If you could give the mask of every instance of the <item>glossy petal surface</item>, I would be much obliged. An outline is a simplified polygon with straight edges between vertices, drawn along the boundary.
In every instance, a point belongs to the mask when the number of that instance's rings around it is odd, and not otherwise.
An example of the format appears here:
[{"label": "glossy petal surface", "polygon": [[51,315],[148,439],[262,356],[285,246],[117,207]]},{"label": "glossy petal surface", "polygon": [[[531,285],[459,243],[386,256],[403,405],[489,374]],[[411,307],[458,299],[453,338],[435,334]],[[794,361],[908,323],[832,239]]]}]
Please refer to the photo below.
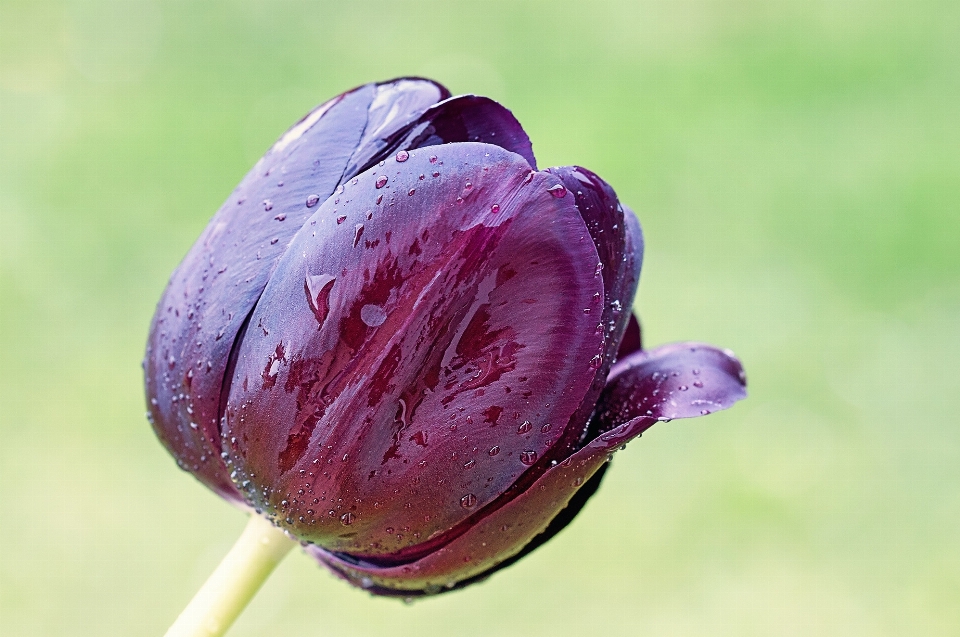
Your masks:
[{"label": "glossy petal surface", "polygon": [[[306,548],[314,557],[353,583],[378,593],[408,596],[437,593],[488,575],[509,563],[528,546],[539,546],[562,528],[573,517],[562,514],[567,506],[580,507],[576,494],[582,489],[595,490],[601,469],[616,450],[659,421],[703,415],[700,400],[709,400],[713,411],[726,408],[745,396],[745,379],[740,363],[731,353],[698,343],[678,343],[633,355],[615,366],[616,377],[605,390],[600,405],[603,432],[571,456],[545,472],[529,489],[490,515],[476,522],[470,530],[435,552],[411,563],[386,567],[350,560],[315,547]],[[690,395],[680,388],[688,377],[703,384]],[[562,516],[560,525],[551,523]]]},{"label": "glossy petal surface", "polygon": [[367,159],[351,164],[349,171],[360,172],[389,157],[398,151],[463,142],[476,142],[492,144],[522,156],[532,168],[537,168],[531,143],[523,128],[510,111],[500,104],[488,98],[471,95],[463,95],[450,98],[434,105],[423,113],[417,120],[383,139],[378,152]]},{"label": "glossy petal surface", "polygon": [[570,434],[551,460],[565,458],[585,439],[587,421],[602,390],[630,317],[630,306],[636,293],[642,263],[643,241],[639,225],[633,213],[621,205],[612,187],[594,173],[580,166],[553,167],[546,171],[559,177],[565,189],[554,191],[555,196],[572,196],[585,223],[599,256],[597,267],[604,281],[604,295],[595,297],[591,315],[595,317],[596,329],[604,335],[603,349],[597,353],[595,378],[590,390],[571,419]]},{"label": "glossy petal surface", "polygon": [[240,349],[226,413],[227,450],[248,499],[302,539],[370,560],[407,561],[450,542],[493,509],[507,506],[539,459],[550,453],[595,378],[591,360],[604,343],[593,316],[584,312],[603,289],[596,252],[572,197],[558,198],[549,191],[559,183],[554,175],[532,172],[524,158],[492,145],[465,143],[420,149],[363,173],[340,194],[322,205],[291,244],[264,293]]},{"label": "glossy petal surface", "polygon": [[229,500],[239,500],[221,458],[219,424],[224,382],[231,351],[277,262],[300,227],[336,188],[350,159],[365,149],[374,153],[376,146],[364,141],[370,138],[370,124],[387,137],[408,124],[436,100],[447,95],[446,90],[430,81],[405,79],[380,85],[364,85],[316,108],[282,136],[250,172],[211,221],[173,275],[155,314],[144,364],[150,414],[159,438],[182,466]]}]

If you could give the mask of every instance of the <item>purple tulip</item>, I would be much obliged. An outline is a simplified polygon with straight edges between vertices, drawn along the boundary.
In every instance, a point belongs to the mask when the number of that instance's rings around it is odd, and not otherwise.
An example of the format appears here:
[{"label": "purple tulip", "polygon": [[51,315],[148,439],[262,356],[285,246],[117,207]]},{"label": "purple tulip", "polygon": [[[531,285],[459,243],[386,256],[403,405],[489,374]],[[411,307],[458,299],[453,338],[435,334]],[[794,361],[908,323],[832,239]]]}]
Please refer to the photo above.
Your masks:
[{"label": "purple tulip", "polygon": [[578,166],[537,170],[529,139],[513,115],[498,103],[478,96],[453,97],[439,84],[415,78],[355,88],[317,108],[280,138],[229,197],[171,278],[154,318],[144,363],[150,416],[156,433],[180,465],[224,498],[262,514],[303,542],[308,552],[348,581],[378,594],[410,597],[463,587],[521,558],[565,527],[597,488],[612,453],[656,422],[712,413],[744,397],[745,375],[733,353],[693,342],[641,350],[639,325],[630,312],[640,272],[644,241],[635,216],[600,177]]}]

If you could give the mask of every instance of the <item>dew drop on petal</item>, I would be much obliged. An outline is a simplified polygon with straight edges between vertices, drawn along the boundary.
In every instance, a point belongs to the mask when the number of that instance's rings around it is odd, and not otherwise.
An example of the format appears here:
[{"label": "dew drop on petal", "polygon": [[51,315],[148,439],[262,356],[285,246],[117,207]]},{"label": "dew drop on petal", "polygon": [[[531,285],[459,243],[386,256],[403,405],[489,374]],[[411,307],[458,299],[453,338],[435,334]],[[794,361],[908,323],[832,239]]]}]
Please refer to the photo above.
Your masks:
[{"label": "dew drop on petal", "polygon": [[387,313],[379,305],[367,304],[362,307],[360,313],[362,321],[369,327],[378,327],[386,321],[387,317]]},{"label": "dew drop on petal", "polygon": [[536,462],[537,458],[537,453],[532,450],[527,450],[520,453],[520,460],[523,464],[528,466],[532,465]]},{"label": "dew drop on petal", "polygon": [[380,175],[377,179],[375,183],[375,188],[379,189],[383,188],[388,182],[388,177],[384,175]]},{"label": "dew drop on petal", "polygon": [[310,194],[307,198],[305,203],[307,208],[315,207],[319,203],[320,199],[319,195],[315,194]]},{"label": "dew drop on petal", "polygon": [[558,184],[547,189],[547,190],[553,197],[558,198],[562,198],[566,196],[567,192],[566,188],[562,184]]},{"label": "dew drop on petal", "polygon": [[473,494],[465,494],[460,500],[460,505],[464,508],[473,508],[477,503],[477,497]]},{"label": "dew drop on petal", "polygon": [[406,150],[400,150],[396,155],[396,161],[401,163],[407,161],[410,155]]}]

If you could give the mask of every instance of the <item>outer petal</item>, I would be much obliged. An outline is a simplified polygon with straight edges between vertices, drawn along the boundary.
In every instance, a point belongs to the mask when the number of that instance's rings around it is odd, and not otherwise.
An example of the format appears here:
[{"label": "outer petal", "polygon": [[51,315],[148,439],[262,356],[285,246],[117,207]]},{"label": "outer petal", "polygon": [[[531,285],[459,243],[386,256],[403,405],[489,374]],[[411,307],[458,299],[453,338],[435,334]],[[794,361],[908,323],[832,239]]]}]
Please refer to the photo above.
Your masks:
[{"label": "outer petal", "polygon": [[520,155],[535,169],[536,165],[531,143],[521,125],[508,109],[491,99],[473,95],[461,95],[439,102],[424,112],[416,121],[383,139],[379,152],[352,164],[347,170],[352,174],[364,171],[398,151],[462,142],[478,142],[492,144]]},{"label": "outer petal", "polygon": [[212,220],[173,275],[154,315],[144,365],[150,412],[156,433],[181,467],[194,473],[200,480],[228,499],[240,501],[221,459],[219,424],[224,381],[232,348],[276,263],[295,233],[339,184],[349,159],[369,146],[371,125],[388,136],[407,124],[435,101],[447,95],[446,90],[430,81],[403,79],[381,85],[363,85],[316,108],[285,133],[249,173]]},{"label": "outer petal", "polygon": [[637,288],[642,261],[643,239],[639,224],[632,212],[621,205],[612,187],[593,172],[578,166],[549,168],[549,172],[559,177],[566,190],[555,193],[562,196],[567,192],[572,194],[600,257],[597,267],[603,278],[604,294],[596,297],[594,306],[591,310],[597,321],[596,328],[604,336],[604,345],[598,356],[595,376],[591,389],[571,419],[567,437],[549,460],[561,459],[567,456],[585,440],[587,423],[602,389],[629,321],[631,307]]},{"label": "outer petal", "polygon": [[[458,588],[488,576],[544,543],[566,525],[596,488],[605,465],[614,451],[634,438],[658,421],[702,415],[703,407],[699,400],[710,400],[710,411],[726,408],[745,396],[745,378],[739,361],[728,351],[697,343],[679,343],[636,354],[614,366],[616,375],[606,389],[601,400],[600,417],[607,427],[605,431],[567,459],[550,469],[522,494],[492,514],[480,520],[467,532],[432,554],[403,565],[383,567],[333,554],[315,546],[306,547],[308,553],[352,583],[382,595],[417,596]],[[684,380],[692,385],[686,390],[679,389]]]},{"label": "outer petal", "polygon": [[549,454],[594,378],[590,360],[603,343],[592,316],[583,312],[603,289],[595,249],[571,197],[557,199],[549,190],[559,183],[553,175],[532,172],[522,157],[492,145],[465,143],[421,149],[360,175],[320,208],[291,245],[267,287],[240,348],[226,413],[227,449],[248,500],[299,537],[335,550],[380,560],[407,560],[432,551],[511,499],[538,476],[536,461]]}]

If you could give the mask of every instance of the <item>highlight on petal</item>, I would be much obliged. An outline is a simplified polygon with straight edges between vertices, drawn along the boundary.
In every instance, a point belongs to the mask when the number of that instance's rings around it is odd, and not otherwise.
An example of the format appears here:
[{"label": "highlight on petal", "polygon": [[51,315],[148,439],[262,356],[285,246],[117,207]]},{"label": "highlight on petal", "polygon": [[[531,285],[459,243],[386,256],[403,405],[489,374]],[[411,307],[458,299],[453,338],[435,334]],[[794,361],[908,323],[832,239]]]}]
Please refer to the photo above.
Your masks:
[{"label": "highlight on petal", "polygon": [[603,289],[596,251],[572,198],[556,198],[549,189],[558,185],[554,175],[533,172],[521,156],[488,144],[462,143],[419,149],[367,171],[318,208],[282,258],[251,319],[238,354],[225,413],[224,440],[235,478],[251,503],[302,539],[373,562],[403,563],[450,543],[474,524],[521,493],[539,476],[595,377],[591,360],[604,343],[588,310]]}]

